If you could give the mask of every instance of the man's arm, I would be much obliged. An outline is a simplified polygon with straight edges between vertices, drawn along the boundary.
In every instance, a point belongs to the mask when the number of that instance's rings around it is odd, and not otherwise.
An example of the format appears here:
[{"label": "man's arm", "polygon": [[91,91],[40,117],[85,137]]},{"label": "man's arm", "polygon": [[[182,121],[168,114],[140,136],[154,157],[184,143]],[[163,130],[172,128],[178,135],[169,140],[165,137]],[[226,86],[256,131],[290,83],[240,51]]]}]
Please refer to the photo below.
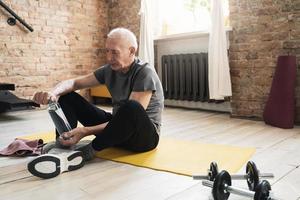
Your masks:
[{"label": "man's arm", "polygon": [[131,92],[129,99],[134,100],[140,103],[144,108],[146,110],[148,106],[152,95],[152,91],[145,91],[141,92]]},{"label": "man's arm", "polygon": [[33,99],[36,103],[43,104],[47,104],[49,100],[56,101],[57,101],[60,96],[73,91],[80,89],[87,88],[98,85],[99,83],[94,74],[92,72],[91,74],[81,77],[75,79],[71,79],[63,81],[58,84],[49,92],[39,92],[35,93]]},{"label": "man's arm", "polygon": [[75,79],[71,79],[64,81],[61,82],[56,86],[54,88],[51,92],[53,94],[57,96],[60,96],[73,91],[80,89],[88,88],[94,86],[98,85],[99,83],[94,74],[92,72],[91,74],[81,77]]}]

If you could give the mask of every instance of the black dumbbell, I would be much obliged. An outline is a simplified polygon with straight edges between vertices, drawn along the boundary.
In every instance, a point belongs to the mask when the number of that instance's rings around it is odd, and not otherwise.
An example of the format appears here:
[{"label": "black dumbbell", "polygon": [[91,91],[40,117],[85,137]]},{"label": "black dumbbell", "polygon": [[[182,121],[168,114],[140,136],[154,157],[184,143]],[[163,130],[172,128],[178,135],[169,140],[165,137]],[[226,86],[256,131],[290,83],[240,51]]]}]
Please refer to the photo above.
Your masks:
[{"label": "black dumbbell", "polygon": [[250,191],[243,189],[231,186],[231,177],[230,175],[227,171],[223,170],[221,172],[217,174],[214,181],[203,180],[202,183],[205,186],[211,187],[212,189],[213,200],[227,200],[229,197],[231,193],[238,195],[247,197],[251,198],[255,200],[276,200],[276,199],[270,196],[271,187],[268,181],[264,180],[259,183],[256,188],[255,191]]},{"label": "black dumbbell", "polygon": [[209,167],[208,174],[206,175],[195,175],[191,176],[193,177],[193,179],[197,180],[201,180],[206,179],[211,181],[215,181],[214,180],[216,176],[219,172],[218,166],[216,162],[211,162],[210,165],[210,169]]},{"label": "black dumbbell", "polygon": [[[254,191],[256,187],[259,183],[261,178],[274,178],[274,175],[271,173],[260,173],[256,166],[256,164],[252,161],[248,161],[246,168],[246,174],[244,175],[235,174],[231,176],[231,179],[237,180],[241,180],[246,179],[247,181],[248,186],[249,190]],[[197,180],[201,180],[206,179],[212,181],[213,181],[218,173],[218,168],[217,163],[213,162],[210,164],[210,168],[208,174],[209,175],[197,175],[193,176],[193,179]]]}]

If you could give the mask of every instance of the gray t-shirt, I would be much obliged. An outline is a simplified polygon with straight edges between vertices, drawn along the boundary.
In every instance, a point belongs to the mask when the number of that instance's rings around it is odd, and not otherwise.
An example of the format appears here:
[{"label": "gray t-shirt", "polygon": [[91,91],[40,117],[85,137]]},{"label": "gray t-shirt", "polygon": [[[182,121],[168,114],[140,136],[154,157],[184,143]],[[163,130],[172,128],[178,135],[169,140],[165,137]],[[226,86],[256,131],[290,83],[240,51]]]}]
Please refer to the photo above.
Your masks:
[{"label": "gray t-shirt", "polygon": [[107,64],[97,69],[94,73],[95,76],[100,83],[106,85],[112,97],[113,109],[113,114],[115,114],[121,105],[125,103],[129,98],[132,91],[140,92],[145,91],[151,91],[153,92],[148,106],[146,112],[151,120],[159,131],[161,123],[161,116],[164,105],[164,99],[162,86],[157,74],[154,69],[152,69],[148,63],[142,63],[139,59],[135,59],[128,72],[124,74],[125,73],[115,71],[111,69],[111,65]]}]

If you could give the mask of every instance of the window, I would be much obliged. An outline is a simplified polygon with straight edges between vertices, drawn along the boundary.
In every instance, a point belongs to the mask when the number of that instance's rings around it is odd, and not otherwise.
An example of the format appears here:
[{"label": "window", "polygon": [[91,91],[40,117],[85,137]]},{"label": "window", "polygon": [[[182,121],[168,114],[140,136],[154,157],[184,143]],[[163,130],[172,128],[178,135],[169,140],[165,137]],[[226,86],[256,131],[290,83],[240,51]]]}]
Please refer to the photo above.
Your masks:
[{"label": "window", "polygon": [[[154,33],[156,37],[174,34],[191,32],[200,31],[208,31],[210,26],[210,20],[211,0],[159,0],[157,6],[158,9],[155,10],[155,14],[158,26]],[[228,0],[223,0],[225,21],[225,25],[229,27],[229,11]]]}]

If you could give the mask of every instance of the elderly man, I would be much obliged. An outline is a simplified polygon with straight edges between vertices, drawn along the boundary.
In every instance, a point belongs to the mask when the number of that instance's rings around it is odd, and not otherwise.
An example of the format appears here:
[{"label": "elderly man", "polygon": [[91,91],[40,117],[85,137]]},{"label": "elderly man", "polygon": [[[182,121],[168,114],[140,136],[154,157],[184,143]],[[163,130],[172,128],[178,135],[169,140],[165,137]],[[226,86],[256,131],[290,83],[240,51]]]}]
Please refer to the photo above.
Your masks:
[{"label": "elderly man", "polygon": [[[108,33],[106,43],[106,50],[107,64],[88,75],[74,79],[64,81],[60,83],[50,92],[37,92],[34,96],[33,100],[40,104],[48,104],[49,100],[54,101],[58,101],[65,114],[68,121],[72,127],[71,131],[63,133],[63,138],[57,134],[56,150],[60,146],[69,146],[76,145],[84,137],[90,135],[96,135],[95,139],[88,144],[78,148],[77,156],[81,156],[84,161],[91,160],[94,156],[95,152],[100,151],[106,148],[115,146],[136,152],[144,152],[154,149],[158,145],[164,96],[161,83],[154,69],[146,63],[142,63],[135,55],[138,47],[135,35],[127,29],[123,28],[116,28]],[[74,91],[80,89],[93,87],[100,84],[105,84],[112,96],[113,110],[112,114],[92,105]],[[50,178],[55,176],[62,172],[78,168],[82,166],[82,162],[77,164],[70,164],[59,171],[54,173],[40,172],[36,170],[35,165],[40,162],[50,160],[54,160],[50,149],[49,154],[42,155],[29,165],[29,171],[35,175],[44,178]],[[72,160],[76,155],[72,155],[66,160]],[[61,157],[57,159],[56,163],[62,163]],[[84,127],[77,127],[78,120]]]}]

